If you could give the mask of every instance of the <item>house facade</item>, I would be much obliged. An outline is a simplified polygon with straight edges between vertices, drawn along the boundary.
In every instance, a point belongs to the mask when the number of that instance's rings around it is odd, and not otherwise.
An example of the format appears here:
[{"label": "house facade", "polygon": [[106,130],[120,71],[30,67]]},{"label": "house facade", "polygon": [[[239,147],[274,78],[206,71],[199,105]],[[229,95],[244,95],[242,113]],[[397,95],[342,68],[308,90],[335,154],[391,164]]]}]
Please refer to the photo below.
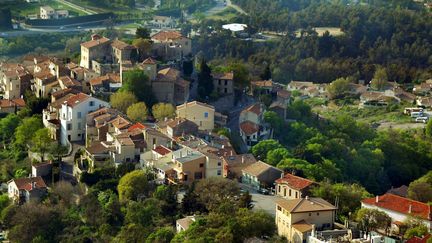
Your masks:
[{"label": "house facade", "polygon": [[276,180],[276,195],[282,197],[286,199],[296,199],[303,198],[307,196],[310,196],[310,190],[315,184],[313,181],[287,173],[281,178]]},{"label": "house facade", "polygon": [[234,84],[233,80],[234,78],[234,74],[233,72],[229,72],[227,73],[217,73],[213,74],[213,81],[214,89],[218,94],[223,96],[226,95],[232,95],[234,92]]},{"label": "house facade", "polygon": [[19,204],[32,201],[39,201],[43,196],[47,194],[47,187],[42,177],[38,176],[39,177],[11,179],[8,183],[8,195],[10,199]]},{"label": "house facade", "polygon": [[177,117],[187,119],[193,122],[198,125],[199,130],[203,130],[210,131],[214,129],[214,123],[215,109],[213,106],[203,103],[196,101],[191,102],[187,103],[177,106],[176,113]]},{"label": "house facade", "polygon": [[98,109],[102,107],[110,107],[109,103],[90,96],[83,93],[78,93],[80,94],[73,95],[62,104],[60,114],[60,140],[63,145],[67,145],[69,140],[69,142],[76,141],[84,141],[85,137],[86,125],[86,118],[87,114]]},{"label": "house facade", "polygon": [[255,189],[268,188],[273,187],[274,183],[277,179],[281,178],[283,174],[283,171],[279,169],[261,161],[252,164],[246,167],[242,171],[242,183],[249,185]]},{"label": "house facade", "polygon": [[322,230],[333,229],[336,212],[337,208],[328,202],[321,198],[312,198],[306,197],[302,198],[289,200],[285,199],[280,199],[276,200],[276,214],[275,218],[278,235],[286,237],[287,241],[293,243],[300,243],[307,242],[307,239],[315,229],[318,230]]},{"label": "house facade", "polygon": [[179,60],[188,55],[192,54],[191,44],[191,40],[188,38],[183,36],[180,32],[176,31],[161,31],[150,37],[153,42],[152,48],[155,54],[161,57],[165,60]]},{"label": "house facade", "polygon": [[250,148],[257,143],[262,140],[269,139],[272,135],[272,131],[269,125],[264,122],[263,116],[265,109],[264,105],[260,103],[256,103],[248,107],[240,113],[239,122],[240,136],[241,134],[242,139],[248,148]]}]

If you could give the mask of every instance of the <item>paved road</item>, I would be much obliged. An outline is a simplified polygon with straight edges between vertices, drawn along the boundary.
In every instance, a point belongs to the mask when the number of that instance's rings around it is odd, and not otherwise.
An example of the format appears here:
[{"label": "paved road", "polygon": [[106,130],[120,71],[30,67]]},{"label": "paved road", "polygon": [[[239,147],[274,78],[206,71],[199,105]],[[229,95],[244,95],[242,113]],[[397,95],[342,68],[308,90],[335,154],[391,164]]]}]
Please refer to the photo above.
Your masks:
[{"label": "paved road", "polygon": [[425,128],[426,124],[422,123],[399,123],[388,122],[384,123],[381,123],[377,129],[379,130],[390,129],[390,128],[395,129],[407,130],[408,129],[414,129]]},{"label": "paved road", "polygon": [[253,210],[263,210],[270,214],[270,215],[275,216],[275,201],[278,197],[271,195],[264,195],[259,193],[255,190],[248,186],[244,184],[241,184],[241,188],[244,190],[248,190],[252,197],[252,204],[254,205]]}]

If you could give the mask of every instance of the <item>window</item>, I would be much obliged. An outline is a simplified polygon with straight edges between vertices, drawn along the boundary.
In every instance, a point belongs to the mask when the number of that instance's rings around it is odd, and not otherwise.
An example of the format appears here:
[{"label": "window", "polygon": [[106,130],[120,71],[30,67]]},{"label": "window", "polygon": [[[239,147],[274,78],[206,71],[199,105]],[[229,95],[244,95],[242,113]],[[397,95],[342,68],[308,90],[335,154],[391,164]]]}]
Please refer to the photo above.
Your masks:
[{"label": "window", "polygon": [[310,216],[313,214],[309,213],[309,217]]},{"label": "window", "polygon": [[220,166],[221,166],[221,162],[219,160],[217,165]]},{"label": "window", "polygon": [[67,124],[67,129],[68,131],[72,130],[72,124]]},{"label": "window", "polygon": [[286,188],[284,188],[284,196],[286,196]]},{"label": "window", "polygon": [[208,118],[209,114],[208,112],[204,112],[204,117],[207,118]]},{"label": "window", "polygon": [[292,193],[291,194],[291,189],[289,189],[289,197],[291,197]]},{"label": "window", "polygon": [[156,138],[153,138],[153,145],[157,144],[156,143]]},{"label": "window", "polygon": [[199,167],[202,168],[204,167],[204,164],[202,163],[200,163]]},{"label": "window", "polygon": [[319,216],[319,212],[317,212],[317,216]]},{"label": "window", "polygon": [[298,198],[298,192],[295,192],[295,198]]},{"label": "window", "polygon": [[281,186],[279,184],[278,189],[279,194],[281,191]]},{"label": "window", "polygon": [[221,85],[221,80],[218,80],[218,84]]},{"label": "window", "polygon": [[195,172],[194,174],[194,178],[197,179],[202,179],[202,172]]},{"label": "window", "polygon": [[228,83],[227,79],[226,81],[225,79],[225,85],[229,84]]},{"label": "window", "polygon": [[89,105],[92,106],[94,106],[94,104],[95,106],[94,101],[90,101]]},{"label": "window", "polygon": [[228,89],[226,87],[224,90],[225,93],[228,93]]},{"label": "window", "polygon": [[82,113],[81,112],[77,112],[77,118],[80,119],[82,118]]},{"label": "window", "polygon": [[81,123],[79,121],[78,126],[78,130],[81,130]]},{"label": "window", "polygon": [[217,175],[220,176],[221,174],[221,170],[217,170]]},{"label": "window", "polygon": [[[281,208],[278,204],[277,209],[279,211],[281,211]],[[279,219],[280,219],[280,218],[279,217]]]}]

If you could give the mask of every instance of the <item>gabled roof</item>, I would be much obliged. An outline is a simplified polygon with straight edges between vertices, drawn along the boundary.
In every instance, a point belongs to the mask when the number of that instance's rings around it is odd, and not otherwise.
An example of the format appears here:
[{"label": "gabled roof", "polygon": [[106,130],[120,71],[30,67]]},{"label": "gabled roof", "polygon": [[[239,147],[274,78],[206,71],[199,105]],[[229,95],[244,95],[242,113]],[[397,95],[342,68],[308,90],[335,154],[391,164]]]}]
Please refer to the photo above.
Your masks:
[{"label": "gabled roof", "polygon": [[177,220],[176,223],[180,225],[184,230],[187,230],[190,226],[195,220],[195,216],[188,216],[184,218],[182,218]]},{"label": "gabled roof", "polygon": [[251,81],[251,85],[258,87],[273,87],[273,83],[272,80],[261,80],[259,81]]},{"label": "gabled roof", "polygon": [[118,129],[124,129],[130,126],[131,124],[131,122],[125,118],[119,115],[116,118],[108,122]]},{"label": "gabled roof", "polygon": [[161,145],[157,146],[157,147],[153,149],[153,151],[163,156],[167,154],[172,152],[171,150],[162,145]]},{"label": "gabled roof", "polygon": [[83,93],[79,93],[75,95],[74,95],[67,99],[64,103],[69,106],[72,107],[76,106],[77,105],[90,98],[91,96],[88,95]]},{"label": "gabled roof", "polygon": [[35,183],[35,188],[42,189],[47,187],[42,177],[38,176],[39,177],[25,178],[12,179],[8,184],[11,182],[15,182],[16,185],[19,190],[23,190],[30,191],[34,189],[33,187],[32,189],[32,183]]},{"label": "gabled roof", "polygon": [[155,59],[154,61],[154,59],[150,57],[146,59],[141,63],[144,64],[156,64],[157,63]]},{"label": "gabled roof", "polygon": [[24,99],[20,98],[16,99],[9,99],[11,100],[5,99],[1,99],[0,102],[0,108],[4,108],[19,107],[25,107],[26,104],[25,103]]},{"label": "gabled roof", "polygon": [[277,92],[277,96],[283,98],[283,99],[287,99],[290,98],[291,94],[291,92],[287,90],[278,90]]},{"label": "gabled roof", "polygon": [[312,212],[319,211],[325,211],[336,210],[337,208],[330,203],[325,200],[321,198],[317,198],[305,197],[306,198],[301,198],[289,200],[281,198],[277,199],[276,200],[276,204],[288,211],[290,213]]},{"label": "gabled roof", "polygon": [[241,123],[240,124],[240,129],[246,136],[252,135],[258,132],[259,130],[259,126],[256,124],[250,121],[245,121]]},{"label": "gabled roof", "polygon": [[136,130],[136,129],[143,130],[148,127],[146,127],[146,126],[138,122],[128,128],[128,132],[130,132]]},{"label": "gabled roof", "polygon": [[105,37],[99,37],[101,38],[96,38],[92,40],[82,43],[81,42],[81,46],[85,47],[86,48],[91,48],[108,43],[109,41],[110,43],[110,39],[109,39]]},{"label": "gabled roof", "polygon": [[[261,161],[257,161],[257,162],[252,164],[248,166],[242,170],[245,173],[258,177],[262,174],[269,170],[279,170],[279,169]],[[281,172],[282,174],[282,171]]]},{"label": "gabled roof", "polygon": [[161,81],[174,81],[178,78],[180,77],[180,71],[179,71],[176,69],[169,67],[167,68],[166,68],[159,70],[157,76],[157,80]]},{"label": "gabled roof", "polygon": [[252,105],[243,110],[242,112],[252,112],[258,115],[260,115],[262,111],[261,110],[261,105],[260,103],[256,103]]},{"label": "gabled roof", "polygon": [[277,180],[276,179],[276,183],[281,184],[286,184],[290,187],[297,190],[301,190],[306,188],[310,186],[315,183],[313,181],[300,177],[294,175],[289,173],[286,173],[284,177]]},{"label": "gabled roof", "polygon": [[180,32],[176,31],[161,31],[152,36],[151,37],[152,40],[163,41],[173,40],[178,39],[183,37],[183,36]]},{"label": "gabled roof", "polygon": [[383,195],[362,200],[362,203],[365,204],[393,211],[407,215],[411,215],[420,217],[427,220],[431,220],[431,206],[425,203],[402,197],[393,194],[387,193]]},{"label": "gabled roof", "polygon": [[68,88],[75,86],[81,86],[81,83],[74,79],[68,76],[63,76],[59,78],[59,81],[63,83],[62,84]]}]

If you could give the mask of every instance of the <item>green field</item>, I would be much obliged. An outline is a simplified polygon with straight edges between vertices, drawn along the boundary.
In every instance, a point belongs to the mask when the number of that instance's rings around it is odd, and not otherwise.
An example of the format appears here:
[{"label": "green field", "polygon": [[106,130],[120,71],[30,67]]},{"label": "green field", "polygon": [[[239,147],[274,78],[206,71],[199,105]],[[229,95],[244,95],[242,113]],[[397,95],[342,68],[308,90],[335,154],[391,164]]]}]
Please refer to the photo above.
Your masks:
[{"label": "green field", "polygon": [[218,20],[223,20],[228,21],[237,16],[238,14],[238,13],[234,8],[230,7],[227,8],[223,10],[223,11],[213,15],[208,16],[207,19]]},{"label": "green field", "polygon": [[79,16],[86,15],[84,12],[77,10],[53,0],[42,0],[38,3],[30,3],[24,2],[10,3],[2,5],[7,7],[11,9],[12,15],[15,17],[26,17],[29,15],[39,14],[40,12],[40,7],[43,6],[50,6],[56,10],[67,10],[69,11],[69,15],[75,16]]}]

